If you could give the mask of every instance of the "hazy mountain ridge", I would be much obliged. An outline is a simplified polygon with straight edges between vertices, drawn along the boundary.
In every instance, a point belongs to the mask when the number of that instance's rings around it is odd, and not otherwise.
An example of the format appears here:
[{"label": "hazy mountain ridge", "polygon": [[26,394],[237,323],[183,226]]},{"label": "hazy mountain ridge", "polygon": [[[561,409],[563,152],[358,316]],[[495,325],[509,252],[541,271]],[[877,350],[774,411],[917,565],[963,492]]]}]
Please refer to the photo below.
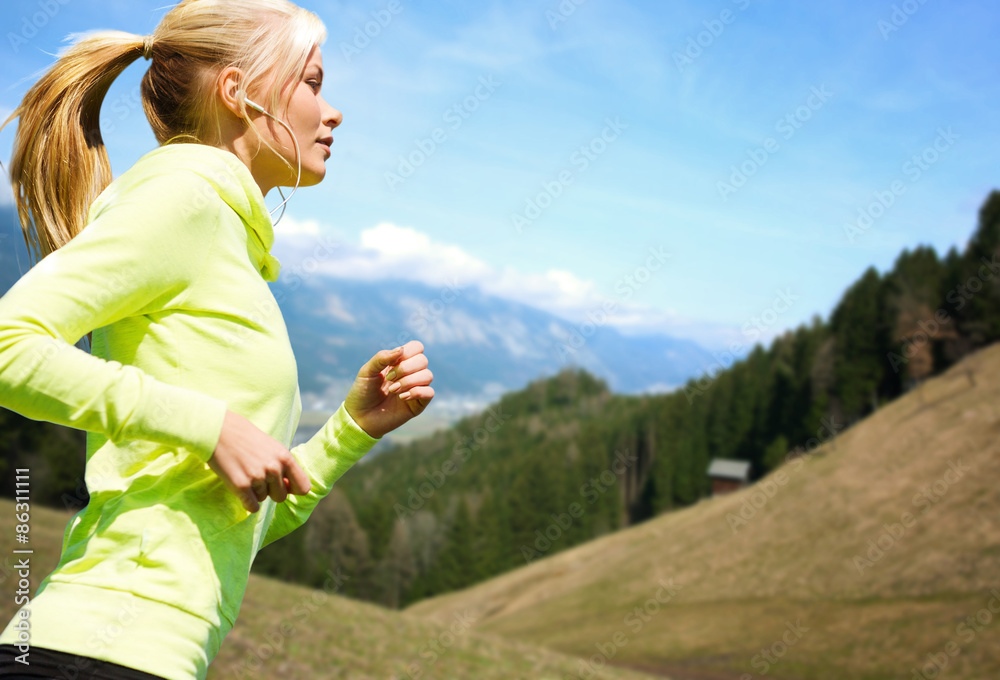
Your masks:
[{"label": "hazy mountain ridge", "polygon": [[[538,377],[551,376],[570,364],[578,366],[605,380],[615,393],[665,391],[703,373],[714,362],[711,354],[694,342],[661,335],[627,337],[609,325],[576,324],[539,309],[486,294],[477,288],[453,288],[450,292],[411,281],[394,279],[366,282],[317,275],[303,280],[285,276],[270,285],[282,310],[298,364],[304,411],[335,411],[359,369],[378,350],[391,348],[411,339],[421,340],[432,361],[438,411],[456,416],[483,408],[506,391],[521,388]],[[0,294],[6,291],[29,266],[14,206],[1,206],[0,211]]]},{"label": "hazy mountain ridge", "polygon": [[421,340],[432,362],[435,391],[444,398],[462,398],[487,404],[505,391],[520,388],[540,377],[553,375],[563,368],[574,364],[603,379],[617,394],[664,390],[664,386],[677,386],[702,373],[712,360],[710,353],[691,341],[662,336],[627,337],[609,326],[575,324],[539,309],[485,294],[476,287],[462,290],[443,303],[441,290],[415,282],[393,279],[371,282],[317,277],[294,289],[280,281],[271,286],[282,308],[300,366],[302,392],[321,394],[337,384],[349,384],[360,366],[380,349],[388,349],[411,339]]},{"label": "hazy mountain ridge", "polygon": [[11,287],[29,267],[29,257],[20,228],[16,210],[13,206],[0,205],[0,295]]}]

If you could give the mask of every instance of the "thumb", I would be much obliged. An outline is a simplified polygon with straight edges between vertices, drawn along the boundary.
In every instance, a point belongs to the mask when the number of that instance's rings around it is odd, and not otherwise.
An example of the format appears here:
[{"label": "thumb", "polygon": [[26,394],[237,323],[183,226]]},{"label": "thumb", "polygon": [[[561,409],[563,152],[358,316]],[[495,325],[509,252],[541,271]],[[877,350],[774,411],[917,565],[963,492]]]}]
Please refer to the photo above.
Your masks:
[{"label": "thumb", "polygon": [[391,350],[382,350],[372,357],[361,370],[359,375],[365,377],[377,376],[383,369],[398,362],[402,354],[403,347],[401,346]]}]

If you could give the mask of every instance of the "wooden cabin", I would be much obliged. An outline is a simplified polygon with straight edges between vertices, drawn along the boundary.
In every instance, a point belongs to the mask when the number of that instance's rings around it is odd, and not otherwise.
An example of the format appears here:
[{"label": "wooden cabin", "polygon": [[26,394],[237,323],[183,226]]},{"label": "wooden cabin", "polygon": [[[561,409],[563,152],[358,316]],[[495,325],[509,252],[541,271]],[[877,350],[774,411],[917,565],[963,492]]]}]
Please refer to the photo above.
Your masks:
[{"label": "wooden cabin", "polygon": [[713,459],[707,473],[712,482],[712,496],[725,494],[744,487],[749,483],[750,463],[746,461],[727,459]]}]

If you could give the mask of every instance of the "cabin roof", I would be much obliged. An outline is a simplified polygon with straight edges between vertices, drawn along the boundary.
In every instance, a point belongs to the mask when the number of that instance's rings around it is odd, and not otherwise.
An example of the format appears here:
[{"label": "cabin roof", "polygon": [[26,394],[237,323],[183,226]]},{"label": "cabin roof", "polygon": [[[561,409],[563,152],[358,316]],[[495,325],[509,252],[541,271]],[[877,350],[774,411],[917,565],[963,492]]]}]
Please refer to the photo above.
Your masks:
[{"label": "cabin roof", "polygon": [[732,479],[746,481],[749,475],[750,463],[745,461],[718,458],[713,459],[708,470],[709,477]]}]

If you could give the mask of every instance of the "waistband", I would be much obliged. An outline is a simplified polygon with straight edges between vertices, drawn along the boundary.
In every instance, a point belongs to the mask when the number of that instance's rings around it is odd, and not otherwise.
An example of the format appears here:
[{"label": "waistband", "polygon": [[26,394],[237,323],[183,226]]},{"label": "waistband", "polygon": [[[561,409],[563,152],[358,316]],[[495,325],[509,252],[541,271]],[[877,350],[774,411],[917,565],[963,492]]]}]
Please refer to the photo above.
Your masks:
[{"label": "waistband", "polygon": [[[31,600],[20,608],[28,611],[28,652],[31,645],[108,662],[139,670],[167,680],[205,680],[208,667],[218,652],[231,626],[223,619],[226,629],[220,630],[210,622],[171,605],[139,596],[129,592],[81,584],[50,581]],[[20,632],[16,627],[22,620],[19,609],[0,635],[0,644],[18,645]]]}]

